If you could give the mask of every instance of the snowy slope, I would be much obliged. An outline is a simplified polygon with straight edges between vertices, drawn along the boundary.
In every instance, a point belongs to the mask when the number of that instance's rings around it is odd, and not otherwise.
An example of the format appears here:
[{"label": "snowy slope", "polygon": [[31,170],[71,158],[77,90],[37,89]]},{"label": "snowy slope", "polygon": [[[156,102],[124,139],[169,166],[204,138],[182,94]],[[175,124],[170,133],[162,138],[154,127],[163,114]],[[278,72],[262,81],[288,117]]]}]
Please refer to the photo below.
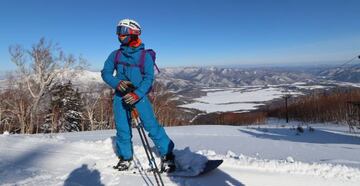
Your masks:
[{"label": "snowy slope", "polygon": [[241,88],[236,88],[216,89],[212,88],[208,89],[202,89],[203,92],[206,92],[206,95],[199,98],[194,98],[194,102],[178,106],[180,107],[197,109],[198,110],[205,111],[206,113],[217,112],[242,111],[256,110],[260,106],[265,104],[265,102],[280,98],[286,94],[290,94],[294,96],[301,95],[301,92],[292,91],[288,91],[283,87],[277,87],[249,86],[245,86]]},{"label": "snowy slope", "polygon": [[76,79],[76,81],[71,82],[77,85],[86,85],[95,83],[98,84],[102,84],[104,83],[101,77],[101,72],[96,72],[85,70],[68,70],[70,71],[66,71],[63,75],[62,73],[61,76],[57,77],[60,81],[67,82],[67,81]]},{"label": "snowy slope", "polygon": [[[346,133],[346,127],[334,126],[315,125],[315,132],[306,131],[299,135],[288,127],[281,127],[279,123],[273,121],[270,125],[257,127],[257,126],[189,126],[165,128],[176,144],[177,154],[184,152],[187,147],[199,155],[212,159],[224,159],[224,163],[216,170],[209,174],[195,178],[185,178],[162,176],[166,185],[214,185],[219,186],[224,185],[269,186],[326,185],[351,186],[360,184],[360,137],[356,137]],[[48,135],[0,135],[0,185],[151,185],[155,184],[152,174],[145,171],[141,171],[134,174],[130,172],[122,173],[114,170],[110,167],[115,164],[117,159],[113,148],[114,130],[58,134]],[[148,164],[137,134],[134,129],[134,140],[135,162],[138,167],[148,168]]]}]

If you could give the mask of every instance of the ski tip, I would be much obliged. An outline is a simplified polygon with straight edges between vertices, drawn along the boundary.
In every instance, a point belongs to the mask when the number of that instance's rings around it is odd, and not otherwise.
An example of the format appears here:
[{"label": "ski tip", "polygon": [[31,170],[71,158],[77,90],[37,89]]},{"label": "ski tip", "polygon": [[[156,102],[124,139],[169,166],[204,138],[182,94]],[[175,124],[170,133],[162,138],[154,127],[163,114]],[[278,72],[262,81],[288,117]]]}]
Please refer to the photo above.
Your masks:
[{"label": "ski tip", "polygon": [[207,164],[208,163],[215,164],[219,164],[219,165],[224,162],[223,161],[222,159],[217,159],[219,160],[208,160]]}]

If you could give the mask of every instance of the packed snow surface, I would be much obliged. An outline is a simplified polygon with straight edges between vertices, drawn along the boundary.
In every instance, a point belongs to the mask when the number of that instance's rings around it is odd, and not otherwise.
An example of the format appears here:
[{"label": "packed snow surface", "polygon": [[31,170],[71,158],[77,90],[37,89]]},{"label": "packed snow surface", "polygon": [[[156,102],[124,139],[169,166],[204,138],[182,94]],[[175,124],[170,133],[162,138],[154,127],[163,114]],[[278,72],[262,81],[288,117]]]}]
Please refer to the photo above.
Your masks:
[{"label": "packed snow surface", "polygon": [[[348,134],[345,127],[333,125],[311,125],[316,130],[311,132],[306,129],[304,133],[298,133],[289,125],[285,126],[274,121],[264,126],[218,126],[212,125],[173,127],[165,129],[176,144],[176,155],[183,165],[188,166],[207,159],[223,159],[224,163],[219,168],[208,174],[202,176],[190,178],[161,175],[166,185],[189,185],[220,186],[224,185],[249,186],[298,186],[302,185],[313,186],[323,185],[330,186],[354,186],[360,184],[360,136]],[[153,174],[146,171],[149,166],[136,130],[133,130],[134,142],[134,162],[136,166],[131,172],[118,172],[111,167],[118,161],[113,146],[115,131],[111,130],[101,131],[53,134],[25,135],[4,134],[0,136],[0,185],[68,185],[156,185]],[[193,166],[195,172],[201,168],[201,163]],[[155,159],[159,164],[159,157]]]}]

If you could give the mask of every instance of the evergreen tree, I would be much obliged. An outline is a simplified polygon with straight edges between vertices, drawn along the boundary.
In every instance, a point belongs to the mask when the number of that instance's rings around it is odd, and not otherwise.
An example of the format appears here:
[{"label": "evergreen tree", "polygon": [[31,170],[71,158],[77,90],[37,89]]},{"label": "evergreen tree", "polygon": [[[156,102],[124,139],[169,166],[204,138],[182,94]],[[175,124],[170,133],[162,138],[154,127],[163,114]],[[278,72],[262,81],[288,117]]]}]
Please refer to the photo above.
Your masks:
[{"label": "evergreen tree", "polygon": [[50,133],[52,130],[51,131],[53,123],[52,120],[53,122],[52,118],[53,114],[51,113],[49,113],[45,115],[45,119],[44,123],[40,125],[41,132],[46,133]]},{"label": "evergreen tree", "polygon": [[51,102],[49,112],[45,117],[45,121],[41,128],[44,132],[48,132],[52,130],[56,130],[53,132],[64,132],[81,131],[81,122],[83,117],[82,114],[82,107],[80,94],[78,90],[74,90],[72,83],[70,81],[65,84],[58,83],[54,85],[50,92]]},{"label": "evergreen tree", "polygon": [[70,81],[68,82],[70,83],[66,84],[66,89],[67,91],[63,100],[64,108],[64,121],[63,126],[65,130],[70,132],[75,131],[80,131],[81,127],[82,113],[81,98],[80,94],[78,90],[74,91],[74,90]]},{"label": "evergreen tree", "polygon": [[63,113],[62,111],[63,107],[62,100],[64,96],[64,86],[63,84],[58,82],[50,89],[49,93],[46,97],[50,103],[49,107],[44,119],[44,123],[40,125],[40,129],[45,133],[54,132],[59,132],[61,128],[61,123],[63,123],[63,116],[62,118]]}]

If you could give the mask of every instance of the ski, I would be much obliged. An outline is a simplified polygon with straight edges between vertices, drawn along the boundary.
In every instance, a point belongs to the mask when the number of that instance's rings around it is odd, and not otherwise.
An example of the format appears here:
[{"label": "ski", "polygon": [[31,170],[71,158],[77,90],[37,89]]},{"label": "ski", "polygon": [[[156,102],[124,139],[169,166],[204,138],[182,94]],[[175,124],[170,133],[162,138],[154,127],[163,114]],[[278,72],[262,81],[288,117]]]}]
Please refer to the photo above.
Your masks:
[{"label": "ski", "polygon": [[203,169],[200,172],[196,173],[193,172],[189,170],[175,170],[174,172],[166,174],[169,176],[178,177],[195,177],[207,174],[219,167],[223,162],[223,160],[208,160],[205,164]]}]

